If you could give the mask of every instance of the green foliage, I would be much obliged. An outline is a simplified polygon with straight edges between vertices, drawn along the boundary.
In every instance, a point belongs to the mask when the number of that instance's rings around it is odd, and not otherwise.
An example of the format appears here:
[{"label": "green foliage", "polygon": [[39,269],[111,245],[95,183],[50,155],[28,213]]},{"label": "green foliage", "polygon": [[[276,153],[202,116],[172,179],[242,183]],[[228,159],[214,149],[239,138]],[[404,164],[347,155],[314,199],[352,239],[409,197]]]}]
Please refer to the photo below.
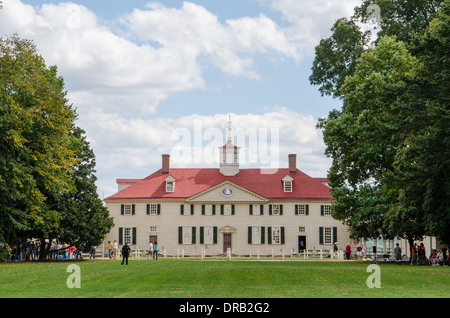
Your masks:
[{"label": "green foliage", "polygon": [[4,243],[0,243],[0,263],[3,262],[5,262],[11,258],[11,254],[10,247],[8,244]]},{"label": "green foliage", "polygon": [[362,53],[370,38],[368,32],[362,33],[354,21],[341,18],[335,22],[331,30],[333,32],[331,37],[321,40],[319,45],[315,48],[316,56],[312,68],[312,74],[309,79],[312,84],[317,85],[321,85],[319,89],[322,95],[329,95],[335,97],[341,96],[340,89],[345,79],[345,77],[353,73],[357,60]]},{"label": "green foliage", "polygon": [[[449,111],[450,67],[449,63],[450,41],[450,1],[411,1],[406,4],[401,1],[375,1],[380,7],[385,19],[374,47],[365,48],[352,67],[331,78],[346,77],[341,85],[331,86],[331,93],[339,95],[344,103],[341,111],[333,110],[327,118],[320,119],[318,125],[323,131],[327,155],[334,159],[328,175],[337,203],[333,209],[333,215],[351,226],[355,235],[376,237],[376,233],[413,239],[426,235],[436,236],[443,242],[450,242],[449,161],[450,138]],[[355,9],[355,16],[364,20],[369,1],[364,1],[362,6]],[[331,58],[325,59],[316,53],[316,60],[324,63],[323,70],[329,68]],[[339,56],[340,47],[330,54]],[[315,84],[326,84],[324,77]],[[370,200],[374,206],[367,208]]]},{"label": "green foliage", "polygon": [[95,159],[82,130],[75,125],[77,114],[67,99],[63,79],[58,75],[56,66],[47,67],[31,41],[21,39],[16,35],[0,39],[0,193],[0,235],[8,242],[30,238],[39,238],[44,246],[44,239],[57,239],[77,244],[78,248],[88,248],[99,243],[112,226],[112,221],[96,192],[94,171]]},{"label": "green foliage", "polygon": [[73,152],[67,146],[71,143],[70,127],[76,115],[71,106],[66,103],[63,79],[56,75],[56,67],[46,67],[42,57],[38,55],[35,46],[29,41],[20,39],[16,35],[0,39],[0,190],[3,194],[0,198],[2,227],[5,237],[15,237],[20,232],[53,223],[57,226],[57,216],[46,204],[49,196],[56,196],[71,190],[69,174],[70,167],[74,162]]}]

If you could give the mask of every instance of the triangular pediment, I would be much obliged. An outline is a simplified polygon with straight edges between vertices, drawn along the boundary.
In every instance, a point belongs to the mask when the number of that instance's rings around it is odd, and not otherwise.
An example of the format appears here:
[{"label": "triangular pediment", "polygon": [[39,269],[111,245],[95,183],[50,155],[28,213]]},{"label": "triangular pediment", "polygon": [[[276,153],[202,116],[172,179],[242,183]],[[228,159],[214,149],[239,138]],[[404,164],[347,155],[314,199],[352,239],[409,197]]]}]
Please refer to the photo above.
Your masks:
[{"label": "triangular pediment", "polygon": [[262,196],[233,183],[229,181],[225,181],[210,188],[190,197],[191,198],[186,199],[187,202],[211,202],[232,202],[259,203],[268,202],[269,200]]}]

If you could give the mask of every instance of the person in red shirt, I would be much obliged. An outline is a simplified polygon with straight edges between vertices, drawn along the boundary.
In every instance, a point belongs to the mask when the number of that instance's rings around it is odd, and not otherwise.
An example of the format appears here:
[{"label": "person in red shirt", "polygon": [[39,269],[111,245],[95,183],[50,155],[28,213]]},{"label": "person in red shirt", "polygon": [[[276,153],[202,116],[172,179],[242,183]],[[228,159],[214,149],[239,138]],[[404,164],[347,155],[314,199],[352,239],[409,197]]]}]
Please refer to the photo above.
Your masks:
[{"label": "person in red shirt", "polygon": [[346,247],[346,250],[345,251],[347,260],[349,260],[351,255],[351,247],[349,243]]},{"label": "person in red shirt", "polygon": [[414,244],[411,248],[411,264],[412,266],[415,262],[417,266],[417,247],[415,242]]}]

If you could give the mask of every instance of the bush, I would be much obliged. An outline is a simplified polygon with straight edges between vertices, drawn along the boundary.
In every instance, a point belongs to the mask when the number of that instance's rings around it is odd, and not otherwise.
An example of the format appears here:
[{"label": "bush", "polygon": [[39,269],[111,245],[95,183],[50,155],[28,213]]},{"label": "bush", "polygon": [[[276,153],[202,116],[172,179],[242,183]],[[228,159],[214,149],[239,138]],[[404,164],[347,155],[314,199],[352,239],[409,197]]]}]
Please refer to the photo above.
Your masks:
[{"label": "bush", "polygon": [[11,250],[8,244],[4,243],[0,243],[0,262],[5,262],[11,258]]}]

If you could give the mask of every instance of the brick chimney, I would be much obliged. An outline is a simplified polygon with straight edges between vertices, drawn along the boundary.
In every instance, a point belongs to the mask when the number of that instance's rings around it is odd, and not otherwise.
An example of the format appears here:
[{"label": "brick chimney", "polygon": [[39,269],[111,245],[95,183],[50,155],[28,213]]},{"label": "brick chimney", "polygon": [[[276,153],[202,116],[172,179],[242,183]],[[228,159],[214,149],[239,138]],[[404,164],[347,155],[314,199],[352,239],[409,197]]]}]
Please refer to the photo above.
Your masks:
[{"label": "brick chimney", "polygon": [[163,174],[167,174],[169,173],[170,165],[170,155],[168,154],[163,154],[162,157],[162,172]]},{"label": "brick chimney", "polygon": [[289,161],[289,172],[292,173],[296,173],[297,170],[296,165],[296,159],[297,155],[295,154],[290,154],[288,155]]}]

